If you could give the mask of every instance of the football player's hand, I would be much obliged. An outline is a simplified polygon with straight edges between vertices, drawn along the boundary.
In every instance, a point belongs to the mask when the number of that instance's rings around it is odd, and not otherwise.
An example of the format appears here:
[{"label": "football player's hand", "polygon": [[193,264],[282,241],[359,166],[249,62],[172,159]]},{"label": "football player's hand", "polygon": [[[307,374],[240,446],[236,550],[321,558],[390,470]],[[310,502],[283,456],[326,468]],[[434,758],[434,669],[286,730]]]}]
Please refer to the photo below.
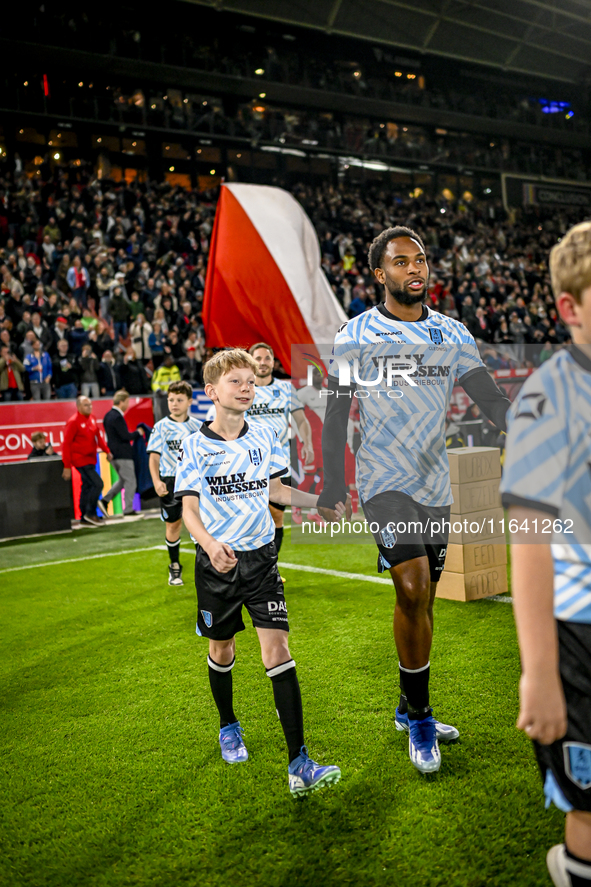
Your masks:
[{"label": "football player's hand", "polygon": [[301,451],[302,461],[305,466],[311,466],[314,462],[314,450],[311,444],[308,446],[303,443]]},{"label": "football player's hand", "polygon": [[234,568],[237,563],[237,559],[231,547],[225,543],[214,541],[207,551],[207,552],[213,567],[219,572],[224,573],[228,572]]},{"label": "football player's hand", "polygon": [[159,480],[154,486],[156,493],[159,497],[163,497],[167,495],[168,489],[165,483]]},{"label": "football player's hand", "polygon": [[530,739],[535,740],[544,745],[548,745],[564,736],[567,728],[567,719],[566,704],[563,689],[558,673],[548,676],[541,676],[529,677],[525,672],[520,679],[520,713],[516,725],[518,729],[523,730]]},{"label": "football player's hand", "polygon": [[347,495],[345,503],[340,502],[336,503],[335,508],[331,509],[326,507],[317,507],[318,512],[325,521],[330,522],[340,522],[344,516],[348,520],[350,520],[352,513],[352,502],[351,497]]},{"label": "football player's hand", "polygon": [[68,482],[71,478],[71,469],[67,468],[64,468],[62,474],[62,478]]},{"label": "football player's hand", "polygon": [[113,461],[113,457],[112,453],[108,453],[106,457],[108,462],[112,462]]}]

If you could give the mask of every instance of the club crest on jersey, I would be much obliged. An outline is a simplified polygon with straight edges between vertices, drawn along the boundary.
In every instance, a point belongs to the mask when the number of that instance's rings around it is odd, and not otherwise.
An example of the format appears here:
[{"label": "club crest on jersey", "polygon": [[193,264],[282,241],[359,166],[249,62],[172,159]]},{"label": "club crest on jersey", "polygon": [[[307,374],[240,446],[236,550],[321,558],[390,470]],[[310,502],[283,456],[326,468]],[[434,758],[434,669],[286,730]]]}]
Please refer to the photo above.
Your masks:
[{"label": "club crest on jersey", "polygon": [[521,399],[518,412],[516,418],[523,418],[540,419],[543,413],[546,400],[546,395],[539,393],[530,393],[523,396]]},{"label": "club crest on jersey", "polygon": [[396,543],[396,536],[392,525],[390,522],[387,526],[380,530],[380,536],[384,547],[389,549],[394,547]]},{"label": "club crest on jersey", "polygon": [[209,611],[201,610],[202,617],[207,628],[211,628],[213,621],[212,613]]},{"label": "club crest on jersey", "polygon": [[275,397],[279,397],[280,395],[280,389],[276,388],[273,388],[272,391],[273,396]]},{"label": "club crest on jersey", "polygon": [[585,743],[573,742],[565,742],[563,745],[563,750],[565,771],[569,779],[582,790],[591,789],[591,745]]},{"label": "club crest on jersey", "polygon": [[443,343],[443,335],[441,330],[434,328],[429,328],[429,333],[432,340],[434,344],[438,345]]},{"label": "club crest on jersey", "polygon": [[259,466],[262,462],[262,452],[260,448],[258,448],[249,450],[249,457],[251,462],[255,467]]}]

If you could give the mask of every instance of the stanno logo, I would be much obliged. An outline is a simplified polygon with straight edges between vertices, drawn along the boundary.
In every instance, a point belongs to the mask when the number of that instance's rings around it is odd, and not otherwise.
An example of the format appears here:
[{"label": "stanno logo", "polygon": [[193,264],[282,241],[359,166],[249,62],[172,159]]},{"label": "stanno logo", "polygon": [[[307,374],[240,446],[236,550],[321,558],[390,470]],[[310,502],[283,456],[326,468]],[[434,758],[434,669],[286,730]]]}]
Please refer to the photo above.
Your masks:
[{"label": "stanno logo", "polygon": [[226,451],[222,450],[218,451],[217,451],[206,453],[207,457],[214,457],[220,455],[226,455]]}]

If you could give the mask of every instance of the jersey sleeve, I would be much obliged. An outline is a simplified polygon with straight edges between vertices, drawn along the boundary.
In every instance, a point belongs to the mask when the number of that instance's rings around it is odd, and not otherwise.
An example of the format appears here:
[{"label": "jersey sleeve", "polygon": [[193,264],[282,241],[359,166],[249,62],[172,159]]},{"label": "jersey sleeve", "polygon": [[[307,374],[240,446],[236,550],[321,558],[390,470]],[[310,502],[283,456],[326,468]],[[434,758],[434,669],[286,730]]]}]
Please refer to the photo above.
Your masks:
[{"label": "jersey sleeve", "polygon": [[162,453],[163,440],[162,436],[160,423],[158,421],[154,426],[150,434],[147,450],[148,453],[152,452],[160,454]]},{"label": "jersey sleeve", "polygon": [[340,327],[336,334],[329,364],[328,375],[338,380],[340,385],[349,387],[353,378],[353,362],[355,357],[359,357],[359,345],[353,342],[347,330],[348,322]]},{"label": "jersey sleeve", "polygon": [[456,379],[461,382],[463,377],[464,380],[467,374],[486,368],[481,358],[476,341],[466,328],[461,333],[461,343],[457,346],[459,350],[458,360],[456,368]]},{"label": "jersey sleeve", "polygon": [[201,470],[198,452],[195,442],[190,439],[186,439],[183,443],[179,452],[178,460],[178,465],[175,477],[175,496],[195,495],[199,496],[201,492]]},{"label": "jersey sleeve", "polygon": [[558,517],[562,507],[570,449],[568,430],[568,420],[563,401],[549,375],[542,370],[535,373],[528,379],[508,413],[508,431],[501,489],[503,506],[519,505],[543,511]]},{"label": "jersey sleeve", "polygon": [[292,413],[296,411],[304,408],[304,406],[300,399],[300,393],[292,383],[290,383],[290,392],[291,394],[290,409]]},{"label": "jersey sleeve", "polygon": [[272,439],[270,465],[269,468],[270,478],[272,478],[284,475],[288,472],[288,464],[284,449],[276,432],[272,429]]}]

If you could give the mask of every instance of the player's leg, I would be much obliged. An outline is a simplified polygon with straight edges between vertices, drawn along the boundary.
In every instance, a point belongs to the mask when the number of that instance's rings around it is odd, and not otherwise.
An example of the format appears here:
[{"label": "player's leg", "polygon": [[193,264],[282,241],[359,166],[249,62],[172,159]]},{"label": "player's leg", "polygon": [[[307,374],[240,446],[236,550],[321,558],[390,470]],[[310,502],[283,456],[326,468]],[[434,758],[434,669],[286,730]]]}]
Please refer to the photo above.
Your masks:
[{"label": "player's leg", "polygon": [[182,566],[180,563],[180,538],[182,526],[182,519],[176,520],[166,520],[165,524],[166,528],[165,539],[169,557],[169,585],[180,586],[184,584],[182,578]]},{"label": "player's leg", "polygon": [[284,525],[284,513],[285,507],[277,503],[270,503],[269,507],[275,528],[275,535],[274,540],[276,549],[278,555],[281,548],[283,539]]},{"label": "player's leg", "polygon": [[96,511],[98,499],[103,487],[102,480],[96,471],[93,465],[85,465],[78,469],[80,473],[82,481],[82,485],[80,498],[81,520],[85,523],[89,523],[95,526],[102,526],[101,521],[97,518]]},{"label": "player's leg", "polygon": [[242,738],[242,729],[233,709],[233,682],[232,673],[235,662],[235,634],[245,628],[241,615],[242,603],[237,592],[238,572],[236,568],[227,573],[220,573],[213,568],[207,555],[200,546],[196,544],[195,571],[198,615],[196,630],[198,635],[208,638],[209,644],[207,661],[210,687],[220,718],[219,740],[223,759],[230,764],[248,760],[248,754]]},{"label": "player's leg", "polygon": [[565,842],[551,848],[547,856],[548,869],[556,887],[591,887],[591,625],[557,620],[560,674],[567,708],[567,730],[565,736],[550,745],[533,744],[544,781],[544,790],[547,804],[551,802],[566,813]]},{"label": "player's leg", "polygon": [[295,663],[290,654],[288,643],[289,626],[283,587],[277,568],[277,556],[271,543],[253,552],[244,552],[240,564],[240,578],[244,595],[244,601],[258,634],[263,662],[266,672],[272,683],[275,705],[283,730],[288,750],[289,763],[288,772],[290,791],[295,795],[302,795],[338,781],[340,777],[340,769],[334,766],[322,767],[309,757],[304,738],[303,712],[300,690]]}]

